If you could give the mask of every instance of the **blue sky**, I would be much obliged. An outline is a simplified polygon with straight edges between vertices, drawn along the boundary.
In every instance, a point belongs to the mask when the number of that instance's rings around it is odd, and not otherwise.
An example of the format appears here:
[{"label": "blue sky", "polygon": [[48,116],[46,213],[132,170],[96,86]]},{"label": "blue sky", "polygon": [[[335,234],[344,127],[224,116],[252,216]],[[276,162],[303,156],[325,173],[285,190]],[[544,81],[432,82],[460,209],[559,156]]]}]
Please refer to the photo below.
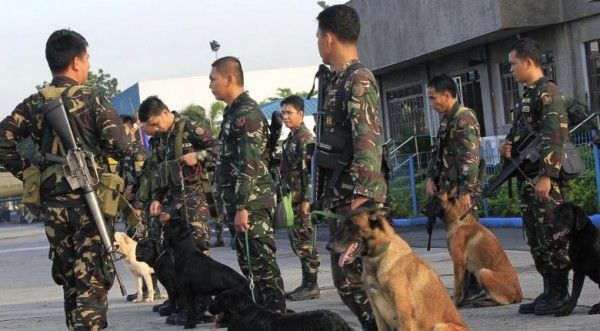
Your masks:
[{"label": "blue sky", "polygon": [[[35,85],[52,79],[44,55],[45,42],[50,34],[57,29],[69,28],[82,34],[88,40],[92,70],[96,72],[100,68],[118,79],[120,89],[124,89],[138,81],[200,75],[207,75],[216,55],[210,50],[209,41],[216,40],[222,45],[218,56],[233,55],[239,57],[245,70],[255,70],[302,66],[320,63],[315,36],[317,27],[316,17],[321,10],[315,0],[170,0],[93,0],[79,1],[67,0],[37,1],[27,0],[13,1],[3,0],[0,12],[0,43],[3,47],[0,55],[3,77],[0,81],[0,118],[4,118],[26,97],[35,92]],[[345,3],[347,1],[331,0],[327,4]]]}]

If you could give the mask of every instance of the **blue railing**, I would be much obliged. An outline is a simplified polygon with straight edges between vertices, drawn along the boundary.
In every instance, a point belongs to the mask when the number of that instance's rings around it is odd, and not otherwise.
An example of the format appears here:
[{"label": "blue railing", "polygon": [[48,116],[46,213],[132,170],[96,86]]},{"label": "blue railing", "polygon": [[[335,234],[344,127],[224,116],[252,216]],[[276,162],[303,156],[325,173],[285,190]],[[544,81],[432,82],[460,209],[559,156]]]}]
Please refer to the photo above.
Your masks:
[{"label": "blue railing", "polygon": [[[411,217],[418,216],[420,208],[426,201],[424,184],[427,166],[432,156],[431,152],[427,153],[395,154],[390,156],[391,169],[392,169],[390,185],[393,202],[403,215],[396,215],[400,217]],[[579,176],[577,180],[593,181],[596,185],[589,185],[594,192],[587,192],[596,196],[596,201],[591,202],[596,210],[600,209],[600,176],[594,175],[600,172],[600,154],[596,145],[591,142],[595,131],[582,131],[571,134],[571,138],[579,150],[587,170]],[[490,148],[490,144],[483,144],[482,156],[486,161],[486,167],[483,185],[500,170],[499,158],[497,146]],[[493,209],[501,209],[510,207],[517,209],[517,200],[516,184],[512,190],[514,197],[506,198],[503,202],[499,202],[494,199],[483,198],[482,203],[485,216],[504,216],[502,215],[494,215]],[[577,201],[578,197],[573,197],[574,202],[585,203],[590,203],[590,201]],[[504,189],[501,187],[496,191]]]}]

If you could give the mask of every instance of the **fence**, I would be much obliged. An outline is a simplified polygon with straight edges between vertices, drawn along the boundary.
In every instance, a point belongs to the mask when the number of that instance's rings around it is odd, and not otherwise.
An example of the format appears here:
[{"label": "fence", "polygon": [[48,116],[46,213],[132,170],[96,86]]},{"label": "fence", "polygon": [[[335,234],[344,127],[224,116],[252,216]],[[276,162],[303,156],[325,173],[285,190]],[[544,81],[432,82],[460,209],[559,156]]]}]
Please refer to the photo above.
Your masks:
[{"label": "fence", "polygon": [[[418,216],[420,208],[428,201],[425,192],[426,169],[432,156],[431,152],[426,152],[405,154],[393,153],[390,157],[391,171],[390,190],[393,202],[392,209],[396,217],[411,217]],[[595,175],[600,172],[600,157],[597,146],[591,142],[595,131],[580,131],[572,134],[571,136],[586,165],[586,170],[577,178],[571,181],[567,192],[566,199],[584,206],[588,213],[598,213],[600,204],[600,178]],[[483,198],[481,202],[483,215],[487,217],[494,216],[518,216],[518,200],[517,187],[511,179],[498,188],[492,198]],[[482,141],[482,156],[486,161],[485,173],[483,187],[487,185],[488,180],[500,171],[500,158],[497,148],[504,138],[496,137],[485,137]]]}]

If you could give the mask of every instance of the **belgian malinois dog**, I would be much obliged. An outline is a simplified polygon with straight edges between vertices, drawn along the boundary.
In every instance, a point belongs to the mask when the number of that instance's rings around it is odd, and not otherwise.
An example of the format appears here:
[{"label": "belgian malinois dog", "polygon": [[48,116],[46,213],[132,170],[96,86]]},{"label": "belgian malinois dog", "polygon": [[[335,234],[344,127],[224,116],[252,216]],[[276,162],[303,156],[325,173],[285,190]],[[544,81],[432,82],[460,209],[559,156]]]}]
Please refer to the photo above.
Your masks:
[{"label": "belgian malinois dog", "polygon": [[412,251],[409,245],[395,233],[387,218],[388,210],[384,208],[372,210],[365,208],[358,208],[341,220],[337,231],[327,245],[327,249],[341,254],[338,264],[342,266],[360,257],[363,264],[362,285],[368,296],[379,330],[468,330],[462,318],[450,298],[446,289],[433,269]]},{"label": "belgian malinois dog", "polygon": [[466,271],[474,273],[479,283],[487,293],[488,297],[473,304],[477,306],[491,306],[518,303],[522,301],[522,294],[519,279],[505,252],[496,237],[473,216],[470,211],[465,210],[454,197],[450,197],[447,193],[439,193],[431,199],[421,212],[428,217],[441,217],[447,232],[447,241],[449,252],[453,261],[454,269],[454,303],[458,305],[462,304],[468,291]]}]

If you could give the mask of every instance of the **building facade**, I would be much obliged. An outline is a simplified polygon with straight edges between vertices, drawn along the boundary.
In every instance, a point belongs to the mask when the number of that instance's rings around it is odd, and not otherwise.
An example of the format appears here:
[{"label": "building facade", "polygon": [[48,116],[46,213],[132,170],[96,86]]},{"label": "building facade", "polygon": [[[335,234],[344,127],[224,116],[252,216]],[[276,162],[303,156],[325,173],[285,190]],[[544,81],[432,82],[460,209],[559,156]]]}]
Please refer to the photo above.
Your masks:
[{"label": "building facade", "polygon": [[347,3],[359,12],[362,24],[359,44],[360,60],[372,69],[380,85],[382,118],[386,140],[405,141],[413,137],[434,137],[439,125],[438,114],[429,108],[426,93],[426,83],[435,75],[445,73],[453,76],[460,87],[459,96],[462,103],[476,111],[481,127],[482,135],[498,142],[498,138],[507,134],[512,122],[511,111],[524,89],[512,79],[508,62],[508,49],[518,38],[531,37],[540,43],[544,70],[548,77],[556,81],[566,96],[588,105],[593,110],[600,111],[600,1],[577,0],[373,0],[353,0]]}]

